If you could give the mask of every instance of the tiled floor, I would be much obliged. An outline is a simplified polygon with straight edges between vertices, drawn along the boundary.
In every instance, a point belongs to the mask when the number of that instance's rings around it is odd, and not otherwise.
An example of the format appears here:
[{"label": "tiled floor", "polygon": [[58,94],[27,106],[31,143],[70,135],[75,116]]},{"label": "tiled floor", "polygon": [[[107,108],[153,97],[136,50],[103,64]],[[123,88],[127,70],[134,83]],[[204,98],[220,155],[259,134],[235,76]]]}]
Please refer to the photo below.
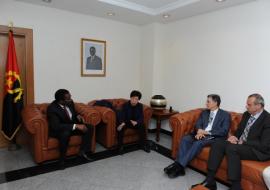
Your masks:
[{"label": "tiled floor", "polygon": [[[35,176],[0,184],[0,190],[14,190],[18,189],[23,190],[32,190],[36,189],[41,190],[94,190],[163,190],[186,190],[193,184],[202,181],[205,176],[188,168],[185,176],[174,179],[169,179],[163,172],[163,168],[173,161],[155,151],[151,151],[151,153],[147,153],[141,150],[137,150],[123,155],[120,155],[98,160],[93,162],[83,164],[73,167],[66,168],[65,170],[58,170]],[[3,150],[0,151],[0,166],[1,172],[31,166],[34,164],[31,157],[26,149],[23,149],[16,152],[10,152]],[[170,136],[162,135],[160,143],[167,147],[170,147]],[[228,188],[218,183],[218,190],[224,190]],[[154,135],[150,134],[149,139],[154,139]],[[97,148],[102,150],[102,147]]]}]

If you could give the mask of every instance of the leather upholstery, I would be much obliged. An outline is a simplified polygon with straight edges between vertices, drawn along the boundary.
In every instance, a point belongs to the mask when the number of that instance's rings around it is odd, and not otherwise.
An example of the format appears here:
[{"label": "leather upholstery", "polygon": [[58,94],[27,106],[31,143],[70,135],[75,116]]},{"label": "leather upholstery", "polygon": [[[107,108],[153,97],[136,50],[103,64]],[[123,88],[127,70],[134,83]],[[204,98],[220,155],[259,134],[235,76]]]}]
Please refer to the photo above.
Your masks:
[{"label": "leather upholstery", "polygon": [[[97,100],[92,100],[94,101],[89,102],[88,105],[93,108],[97,110],[101,114],[102,120],[102,122],[99,127],[98,127],[96,132],[97,136],[97,141],[107,148],[111,148],[116,145],[117,145],[117,141],[116,120],[116,115],[115,113],[112,109],[104,107],[98,106],[93,106],[96,101]],[[129,143],[137,141],[139,139],[139,135],[137,134],[135,130],[126,129],[124,139],[124,143]],[[149,106],[143,105],[144,122],[146,134],[147,136],[149,122],[151,118],[152,114],[152,110]],[[120,99],[103,99],[112,103],[113,107],[119,110],[125,102],[129,101],[126,99],[118,98]]]},{"label": "leather upholstery", "polygon": [[[192,131],[199,116],[203,109],[196,109],[174,115],[170,118],[170,124],[172,131],[172,157],[176,159],[179,143],[184,135],[188,134]],[[243,190],[268,190],[263,180],[262,176],[262,172],[264,168],[270,165],[270,161],[263,162],[253,161],[248,161],[246,160],[241,162],[242,164],[242,178],[241,182]],[[210,147],[204,147],[200,154],[195,157],[190,164],[193,167],[202,171],[206,173],[207,171],[207,162],[210,150]],[[231,116],[231,125],[229,135],[233,134],[236,131],[237,127],[241,120],[242,114],[233,112],[230,112]],[[226,159],[224,159],[217,173],[216,177],[221,180],[227,182],[227,164]]]},{"label": "leather upholstery", "polygon": [[[34,157],[35,162],[39,163],[43,162],[47,160],[57,159],[59,156],[59,150],[58,152],[59,143],[57,139],[49,136],[47,116],[46,114],[47,112],[48,103],[41,104],[35,104],[27,105],[22,112],[23,121],[23,125],[26,130],[30,135],[29,143],[31,151]],[[85,122],[94,126],[94,135],[93,135],[91,151],[94,152],[95,150],[95,126],[101,121],[101,117],[99,113],[95,110],[90,108],[86,105],[81,103],[75,103],[75,108],[78,113],[84,117]],[[80,148],[81,140],[81,136],[72,136],[70,139],[69,146],[67,151],[67,155],[73,155],[78,153]]]}]

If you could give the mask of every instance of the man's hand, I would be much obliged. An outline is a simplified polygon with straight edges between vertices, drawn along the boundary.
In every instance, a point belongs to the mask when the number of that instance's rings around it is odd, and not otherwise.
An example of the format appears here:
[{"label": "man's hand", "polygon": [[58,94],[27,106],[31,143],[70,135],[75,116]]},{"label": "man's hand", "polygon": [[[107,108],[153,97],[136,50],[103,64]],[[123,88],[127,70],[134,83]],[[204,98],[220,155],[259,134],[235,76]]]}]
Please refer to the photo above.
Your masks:
[{"label": "man's hand", "polygon": [[77,120],[82,123],[86,123],[85,122],[84,118],[80,115],[77,115]]},{"label": "man's hand", "polygon": [[238,144],[243,144],[243,142],[244,141],[240,140],[239,139]]},{"label": "man's hand", "polygon": [[130,120],[130,122],[131,122],[133,126],[137,125],[137,122],[133,120]]},{"label": "man's hand", "polygon": [[204,138],[205,136],[205,135],[201,133],[197,133],[195,137],[195,139],[200,140]]},{"label": "man's hand", "polygon": [[117,127],[117,131],[121,131],[125,124],[126,123],[122,123]]},{"label": "man's hand", "polygon": [[86,132],[87,131],[87,127],[83,124],[76,124],[76,129],[81,130],[79,131]]},{"label": "man's hand", "polygon": [[238,138],[234,136],[231,136],[226,140],[233,144],[237,144],[239,142]]}]

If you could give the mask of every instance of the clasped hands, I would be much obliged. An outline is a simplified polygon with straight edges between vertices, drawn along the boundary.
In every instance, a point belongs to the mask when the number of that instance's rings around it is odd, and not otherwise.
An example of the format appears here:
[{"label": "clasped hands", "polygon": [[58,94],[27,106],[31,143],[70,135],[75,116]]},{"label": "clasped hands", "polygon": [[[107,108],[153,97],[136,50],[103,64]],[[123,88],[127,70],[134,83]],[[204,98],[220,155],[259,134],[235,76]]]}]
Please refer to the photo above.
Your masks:
[{"label": "clasped hands", "polygon": [[206,135],[210,135],[208,134],[210,133],[202,129],[198,129],[196,136],[195,134],[195,139],[200,140],[204,138],[205,138]]},{"label": "clasped hands", "polygon": [[233,144],[243,144],[243,141],[238,139],[238,138],[234,136],[231,136],[226,140]]},{"label": "clasped hands", "polygon": [[[123,121],[117,128],[117,131],[121,131],[125,124]],[[137,125],[137,122],[133,120],[130,120],[130,121],[132,125],[133,126]]]},{"label": "clasped hands", "polygon": [[[87,130],[87,128],[85,124],[76,124],[75,128],[76,126],[76,130],[77,129],[83,132],[86,132]],[[85,123],[85,122],[84,118],[80,115],[77,115],[77,118],[79,122],[84,123]]]}]

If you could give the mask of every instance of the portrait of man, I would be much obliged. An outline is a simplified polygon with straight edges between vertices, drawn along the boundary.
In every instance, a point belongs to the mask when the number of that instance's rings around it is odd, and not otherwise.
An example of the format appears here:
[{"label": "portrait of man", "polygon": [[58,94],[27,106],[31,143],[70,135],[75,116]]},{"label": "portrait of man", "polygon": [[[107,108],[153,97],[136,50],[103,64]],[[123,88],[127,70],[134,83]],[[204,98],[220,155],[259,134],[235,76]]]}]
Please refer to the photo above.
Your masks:
[{"label": "portrait of man", "polygon": [[102,77],[106,75],[106,41],[92,39],[88,39],[82,38],[81,41],[81,76],[90,76],[97,77],[102,76]]},{"label": "portrait of man", "polygon": [[93,46],[91,46],[89,50],[90,54],[90,55],[91,56],[87,57],[86,68],[88,70],[102,70],[102,59],[98,56],[96,54],[96,48]]}]

